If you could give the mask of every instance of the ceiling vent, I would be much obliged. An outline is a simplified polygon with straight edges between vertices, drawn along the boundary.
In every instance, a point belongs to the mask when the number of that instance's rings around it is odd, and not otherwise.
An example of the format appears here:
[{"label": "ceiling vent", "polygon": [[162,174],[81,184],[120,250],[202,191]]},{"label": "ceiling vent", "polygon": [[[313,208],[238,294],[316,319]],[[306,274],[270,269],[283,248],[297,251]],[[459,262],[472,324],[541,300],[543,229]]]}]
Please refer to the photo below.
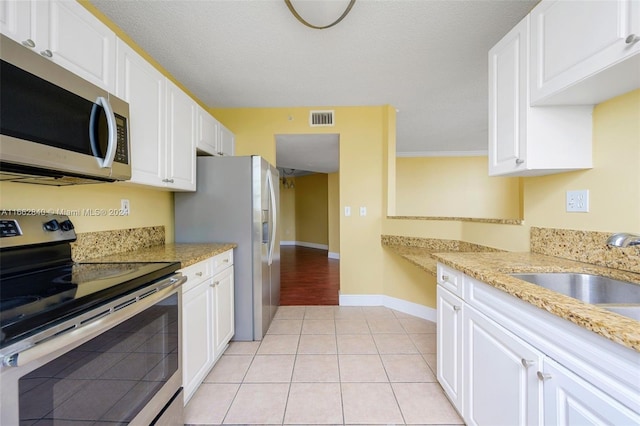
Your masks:
[{"label": "ceiling vent", "polygon": [[310,127],[327,127],[334,126],[334,111],[310,111]]}]

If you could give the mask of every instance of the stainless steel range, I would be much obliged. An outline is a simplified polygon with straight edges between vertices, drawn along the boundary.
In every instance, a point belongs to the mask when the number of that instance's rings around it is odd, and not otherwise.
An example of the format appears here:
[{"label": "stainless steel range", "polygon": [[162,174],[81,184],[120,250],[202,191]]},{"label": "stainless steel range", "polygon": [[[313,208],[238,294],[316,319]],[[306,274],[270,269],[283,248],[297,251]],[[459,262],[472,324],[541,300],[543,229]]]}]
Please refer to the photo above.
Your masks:
[{"label": "stainless steel range", "polygon": [[180,349],[181,312],[180,285],[187,279],[177,272],[180,266],[178,262],[143,263],[76,263],[72,261],[70,243],[76,239],[73,223],[64,215],[25,216],[0,215],[0,425],[77,423],[82,424],[182,424],[181,368]]}]

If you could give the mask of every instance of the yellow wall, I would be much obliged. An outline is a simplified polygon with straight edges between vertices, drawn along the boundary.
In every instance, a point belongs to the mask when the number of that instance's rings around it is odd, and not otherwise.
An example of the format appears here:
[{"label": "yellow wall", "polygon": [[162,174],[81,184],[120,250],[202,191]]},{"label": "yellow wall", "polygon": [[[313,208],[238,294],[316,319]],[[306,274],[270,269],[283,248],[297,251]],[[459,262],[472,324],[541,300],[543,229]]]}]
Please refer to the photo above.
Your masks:
[{"label": "yellow wall", "polygon": [[[152,226],[165,226],[166,242],[174,242],[174,224],[173,193],[137,187],[127,186],[117,183],[94,184],[62,187],[55,187],[6,182],[2,182],[0,186],[0,209],[37,209],[46,211],[63,209],[72,211],[69,213],[78,233]],[[120,201],[123,198],[129,199],[131,215],[127,216],[110,215],[108,210],[116,210],[120,208]],[[98,210],[100,215],[94,216],[90,215],[84,209]],[[107,210],[105,215],[99,210]]]},{"label": "yellow wall", "polygon": [[295,178],[287,178],[287,181],[292,181],[294,184],[294,188],[284,188],[284,187],[280,179],[280,196],[279,207],[280,231],[281,241],[296,241],[296,218],[295,203],[296,197],[295,182]]},{"label": "yellow wall", "polygon": [[337,254],[340,253],[340,217],[341,213],[340,204],[339,173],[334,173],[328,174],[328,226],[329,252]]},{"label": "yellow wall", "polygon": [[296,241],[306,243],[317,244],[327,246],[329,242],[328,221],[328,195],[327,174],[319,173],[302,176],[296,178],[295,217]]},{"label": "yellow wall", "polygon": [[487,157],[440,157],[396,158],[396,214],[400,216],[463,217],[486,218],[520,219],[520,178],[498,177],[488,177],[487,172]]},{"label": "yellow wall", "polygon": [[340,277],[342,294],[383,294],[383,252],[380,242],[381,226],[386,210],[386,203],[383,210],[383,187],[386,183],[384,176],[388,165],[383,162],[383,152],[387,152],[390,133],[396,134],[389,131],[389,123],[395,123],[395,110],[389,106],[351,107],[319,108],[335,110],[336,119],[334,127],[310,129],[308,122],[309,108],[262,108],[212,109],[211,113],[236,135],[236,154],[241,155],[258,154],[275,163],[276,151],[275,134],[340,133],[340,165],[339,182],[340,212],[347,205],[356,213],[361,205],[367,207],[367,216],[362,217],[354,213],[349,217],[340,216],[340,254],[341,260]]}]

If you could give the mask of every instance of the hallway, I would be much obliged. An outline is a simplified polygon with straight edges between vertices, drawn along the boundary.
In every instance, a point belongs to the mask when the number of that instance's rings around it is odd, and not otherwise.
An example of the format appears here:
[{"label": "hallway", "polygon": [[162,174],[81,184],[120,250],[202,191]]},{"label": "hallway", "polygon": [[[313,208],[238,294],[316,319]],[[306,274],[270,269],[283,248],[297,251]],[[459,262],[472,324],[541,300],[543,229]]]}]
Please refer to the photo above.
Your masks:
[{"label": "hallway", "polygon": [[281,246],[281,291],[280,306],[297,305],[338,305],[339,279],[339,260],[327,258],[327,250],[316,249],[298,246]]}]

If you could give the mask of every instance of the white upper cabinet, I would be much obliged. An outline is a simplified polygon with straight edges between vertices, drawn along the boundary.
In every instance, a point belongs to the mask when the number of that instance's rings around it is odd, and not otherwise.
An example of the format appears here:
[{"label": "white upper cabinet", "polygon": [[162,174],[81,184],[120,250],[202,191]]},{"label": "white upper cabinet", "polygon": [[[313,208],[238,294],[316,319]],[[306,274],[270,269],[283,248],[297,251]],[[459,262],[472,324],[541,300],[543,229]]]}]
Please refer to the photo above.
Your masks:
[{"label": "white upper cabinet", "polygon": [[117,65],[116,95],[129,103],[130,113],[130,126],[129,130],[132,172],[131,182],[162,187],[167,185],[161,181],[165,176],[165,94],[166,78],[143,58],[125,43],[118,39],[117,50]]},{"label": "white upper cabinet", "polygon": [[162,180],[174,189],[192,191],[196,191],[196,147],[195,126],[196,110],[197,104],[184,92],[171,82],[167,80],[167,114],[166,177]]},{"label": "white upper cabinet", "polygon": [[218,155],[220,142],[220,123],[204,109],[198,106],[197,111],[197,130],[196,135],[197,141],[196,146],[198,153],[209,155]]},{"label": "white upper cabinet", "polygon": [[489,166],[489,175],[531,176],[555,173],[592,167],[592,106],[530,107],[528,84],[529,80],[529,16],[527,16],[497,43],[489,52],[489,144],[488,148]]},{"label": "white upper cabinet", "polygon": [[595,104],[640,87],[640,0],[579,1],[543,0],[531,13],[531,101],[533,105],[574,104]]},{"label": "white upper cabinet", "polygon": [[228,129],[222,125],[220,125],[220,147],[218,155],[225,156],[231,156],[235,155],[235,137],[233,133]]},{"label": "white upper cabinet", "polygon": [[115,52],[116,36],[112,31],[78,3],[74,1],[10,1],[0,2],[0,18],[2,33],[96,85],[111,92],[115,91]]}]

